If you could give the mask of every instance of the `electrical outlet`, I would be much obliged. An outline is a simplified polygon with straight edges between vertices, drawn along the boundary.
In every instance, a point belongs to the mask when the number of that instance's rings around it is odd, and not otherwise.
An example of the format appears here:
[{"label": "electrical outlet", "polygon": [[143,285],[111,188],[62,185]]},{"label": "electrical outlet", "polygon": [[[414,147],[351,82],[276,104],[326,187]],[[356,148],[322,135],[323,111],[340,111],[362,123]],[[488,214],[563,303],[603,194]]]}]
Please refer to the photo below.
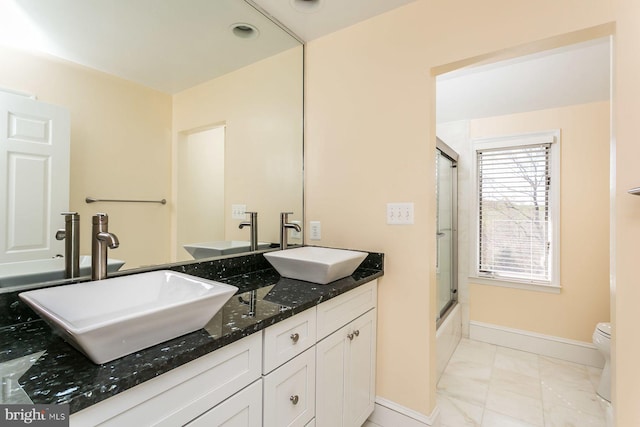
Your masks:
[{"label": "electrical outlet", "polygon": [[[291,229],[290,235],[289,237],[293,239],[301,239],[302,235],[302,233],[301,231],[299,232],[294,229]],[[291,221],[291,223],[299,225],[301,228],[302,226],[301,221],[299,220],[295,220]]]},{"label": "electrical outlet", "polygon": [[246,219],[246,205],[242,204],[232,204],[232,219],[242,220]]},{"label": "electrical outlet", "polygon": [[387,203],[387,224],[392,225],[407,225],[414,224],[414,205],[411,201],[407,203]]},{"label": "electrical outlet", "polygon": [[321,225],[320,221],[310,221],[310,237],[309,235],[310,240],[321,240]]}]

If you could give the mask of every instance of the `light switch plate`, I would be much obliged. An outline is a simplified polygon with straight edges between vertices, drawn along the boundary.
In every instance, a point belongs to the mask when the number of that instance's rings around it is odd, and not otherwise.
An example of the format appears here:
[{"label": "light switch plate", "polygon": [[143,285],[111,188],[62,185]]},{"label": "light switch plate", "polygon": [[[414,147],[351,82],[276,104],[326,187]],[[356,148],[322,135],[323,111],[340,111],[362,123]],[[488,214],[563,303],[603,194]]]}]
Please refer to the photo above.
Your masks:
[{"label": "light switch plate", "polygon": [[235,219],[242,220],[246,219],[246,205],[242,204],[232,204],[232,219]]},{"label": "light switch plate", "polygon": [[409,225],[414,224],[414,202],[407,202],[405,203],[387,203],[387,224],[392,225]]}]

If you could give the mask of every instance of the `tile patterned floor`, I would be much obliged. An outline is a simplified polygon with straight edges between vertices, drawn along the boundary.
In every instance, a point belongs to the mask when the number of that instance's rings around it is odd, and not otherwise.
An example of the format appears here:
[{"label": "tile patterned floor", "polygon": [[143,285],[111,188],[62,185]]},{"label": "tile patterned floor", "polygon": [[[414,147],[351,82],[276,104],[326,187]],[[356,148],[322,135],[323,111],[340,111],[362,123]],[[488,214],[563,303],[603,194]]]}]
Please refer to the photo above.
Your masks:
[{"label": "tile patterned floor", "polygon": [[608,404],[597,396],[595,392],[602,370],[556,359],[462,338],[438,384],[437,397],[442,427],[464,427],[468,426],[491,427],[561,427],[606,427],[605,417]]}]

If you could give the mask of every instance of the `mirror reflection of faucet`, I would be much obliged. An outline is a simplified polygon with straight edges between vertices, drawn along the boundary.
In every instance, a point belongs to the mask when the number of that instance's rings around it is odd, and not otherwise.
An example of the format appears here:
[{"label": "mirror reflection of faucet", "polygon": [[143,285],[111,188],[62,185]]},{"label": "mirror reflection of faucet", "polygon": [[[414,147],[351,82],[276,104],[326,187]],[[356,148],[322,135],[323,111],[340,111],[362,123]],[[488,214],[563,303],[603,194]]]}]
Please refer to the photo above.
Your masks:
[{"label": "mirror reflection of faucet", "polygon": [[80,264],[79,260],[80,242],[80,215],[76,212],[62,212],[61,215],[65,216],[65,228],[57,231],[55,237],[58,240],[65,240],[65,278],[75,278],[80,276]]},{"label": "mirror reflection of faucet", "polygon": [[258,248],[258,227],[257,218],[258,212],[245,212],[245,214],[249,215],[249,221],[244,221],[239,224],[239,228],[242,229],[246,226],[250,227],[250,251],[256,251]]},{"label": "mirror reflection of faucet", "polygon": [[107,278],[107,248],[114,249],[120,245],[118,239],[115,234],[108,232],[108,215],[105,213],[98,213],[93,217],[92,232],[92,249],[91,270],[92,280],[101,280]]},{"label": "mirror reflection of faucet", "polygon": [[246,305],[250,308],[249,309],[247,313],[242,315],[243,318],[250,317],[254,317],[256,312],[257,296],[257,292],[258,291],[254,290],[249,292],[249,301],[245,300],[242,296],[238,296],[238,300],[241,304]]}]

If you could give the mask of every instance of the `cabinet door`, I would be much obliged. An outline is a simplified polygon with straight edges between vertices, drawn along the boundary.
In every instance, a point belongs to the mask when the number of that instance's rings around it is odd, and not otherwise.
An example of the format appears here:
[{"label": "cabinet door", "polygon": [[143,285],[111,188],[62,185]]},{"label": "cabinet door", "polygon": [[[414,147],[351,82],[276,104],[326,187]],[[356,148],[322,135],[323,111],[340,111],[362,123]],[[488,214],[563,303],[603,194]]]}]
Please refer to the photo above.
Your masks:
[{"label": "cabinet door", "polygon": [[347,337],[350,325],[347,325],[327,337],[316,345],[317,380],[316,423],[318,427],[339,427],[343,425],[343,415],[345,404],[345,388],[346,370],[345,357],[349,343]]},{"label": "cabinet door", "polygon": [[262,380],[258,380],[252,384],[221,403],[215,407],[186,425],[186,427],[260,427],[262,424]]},{"label": "cabinet door", "polygon": [[376,311],[374,308],[329,336],[317,344],[317,382],[316,423],[318,427],[360,427],[374,410],[375,396]]},{"label": "cabinet door", "polygon": [[348,370],[345,385],[346,401],[344,427],[360,426],[365,422],[374,409],[375,401],[375,366],[376,344],[376,310],[374,309],[350,323],[351,330],[348,350],[346,357]]},{"label": "cabinet door", "polygon": [[263,378],[264,388],[263,392],[264,400],[263,409],[264,427],[304,427],[315,415],[315,375],[316,371],[315,358],[315,348],[310,348]]}]

